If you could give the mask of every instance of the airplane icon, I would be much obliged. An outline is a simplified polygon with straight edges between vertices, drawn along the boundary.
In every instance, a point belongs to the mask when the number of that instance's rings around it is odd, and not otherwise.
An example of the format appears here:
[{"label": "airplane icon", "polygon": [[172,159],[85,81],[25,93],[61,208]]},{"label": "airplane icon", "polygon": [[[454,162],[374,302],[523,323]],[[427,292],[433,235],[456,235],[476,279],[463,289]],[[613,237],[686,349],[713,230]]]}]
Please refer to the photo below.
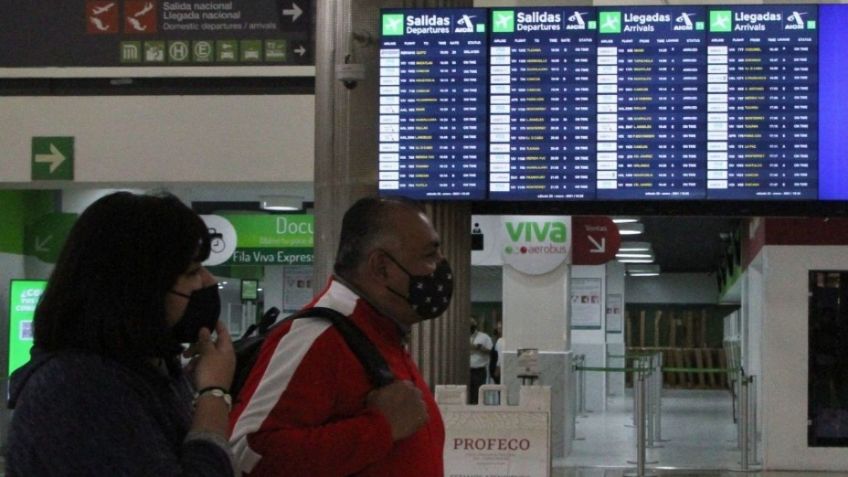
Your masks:
[{"label": "airplane icon", "polygon": [[151,2],[147,2],[141,11],[136,12],[133,16],[137,18],[142,16],[153,10],[154,6]]},{"label": "airplane icon", "polygon": [[693,24],[691,20],[690,15],[689,13],[681,13],[681,14],[676,20],[677,23],[683,23],[688,27],[693,27]]},{"label": "airplane icon", "polygon": [[606,17],[606,20],[602,26],[602,29],[609,30],[614,30],[618,28],[619,22],[619,18],[616,16],[610,15]]},{"label": "airplane icon", "polygon": [[507,28],[509,25],[512,18],[511,14],[507,14],[501,13],[496,20],[496,25],[500,28]]},{"label": "airplane icon", "polygon": [[113,8],[115,5],[114,1],[104,6],[96,7],[92,9],[92,15],[97,16],[101,15],[101,14],[106,12]]},{"label": "airplane icon", "polygon": [[402,21],[402,17],[390,17],[386,19],[386,24],[385,26],[386,30],[392,31],[397,30],[400,26]]},{"label": "airplane icon", "polygon": [[99,30],[102,31],[106,31],[110,29],[109,25],[103,23],[103,21],[99,18],[95,17],[91,17],[90,20],[95,27]]},{"label": "airplane icon", "polygon": [[138,19],[132,17],[128,17],[127,20],[132,26],[135,30],[136,31],[143,32],[147,30],[147,25],[143,25]]},{"label": "airplane icon", "polygon": [[717,16],[714,20],[712,25],[712,29],[717,30],[722,30],[726,29],[730,27],[729,23],[730,17],[728,16]]}]

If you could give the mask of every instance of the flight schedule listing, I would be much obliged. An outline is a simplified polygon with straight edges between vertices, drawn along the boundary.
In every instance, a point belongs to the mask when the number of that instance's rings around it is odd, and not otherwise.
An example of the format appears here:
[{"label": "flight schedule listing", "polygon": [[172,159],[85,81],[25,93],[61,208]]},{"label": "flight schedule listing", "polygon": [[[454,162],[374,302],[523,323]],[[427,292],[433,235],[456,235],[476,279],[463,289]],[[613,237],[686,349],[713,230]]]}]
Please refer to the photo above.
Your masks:
[{"label": "flight schedule listing", "polygon": [[815,200],[818,196],[818,22],[816,6],[736,6],[710,10],[708,56],[709,76],[708,198],[731,199],[783,198]]},{"label": "flight schedule listing", "polygon": [[848,180],[830,180],[844,176],[848,135],[838,125],[848,123],[845,110],[848,39],[848,6],[840,5],[735,5],[613,6],[587,7],[563,6],[382,10],[379,79],[379,189],[385,195],[400,195],[418,199],[452,199],[516,201],[790,200],[799,201],[848,199]]},{"label": "flight schedule listing", "polygon": [[594,9],[538,8],[491,10],[491,26],[489,52],[489,198],[494,199],[552,200],[563,199],[593,199],[595,194],[595,168],[594,163],[595,141],[595,29],[597,24]]},{"label": "flight schedule listing", "polygon": [[430,10],[382,11],[382,32],[380,50],[379,141],[379,188],[381,193],[401,195],[417,199],[443,198],[482,199],[486,193],[486,100],[487,94],[486,9]]},{"label": "flight schedule listing", "polygon": [[601,199],[628,199],[705,198],[706,123],[706,66],[703,60],[706,52],[706,9],[697,7],[658,8],[653,7],[635,7],[623,9],[599,9],[597,63],[597,197]]}]

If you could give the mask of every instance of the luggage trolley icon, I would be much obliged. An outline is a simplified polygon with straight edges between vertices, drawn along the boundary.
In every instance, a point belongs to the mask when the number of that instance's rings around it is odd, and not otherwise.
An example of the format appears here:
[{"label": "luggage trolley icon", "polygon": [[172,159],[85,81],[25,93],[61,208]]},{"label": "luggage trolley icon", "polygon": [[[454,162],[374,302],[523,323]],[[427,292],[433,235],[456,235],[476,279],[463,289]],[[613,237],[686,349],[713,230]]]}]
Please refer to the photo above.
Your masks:
[{"label": "luggage trolley icon", "polygon": [[220,253],[224,251],[226,246],[225,242],[223,238],[223,234],[218,232],[215,228],[207,228],[210,236],[210,246],[212,251],[216,253]]}]

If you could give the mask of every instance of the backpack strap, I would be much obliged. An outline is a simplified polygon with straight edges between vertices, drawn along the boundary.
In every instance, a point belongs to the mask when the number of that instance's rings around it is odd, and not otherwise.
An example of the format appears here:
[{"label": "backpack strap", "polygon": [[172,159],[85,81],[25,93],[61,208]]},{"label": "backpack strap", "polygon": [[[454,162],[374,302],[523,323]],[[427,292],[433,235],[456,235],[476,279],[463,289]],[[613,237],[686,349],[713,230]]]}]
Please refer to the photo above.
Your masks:
[{"label": "backpack strap", "polygon": [[348,346],[364,367],[371,383],[376,388],[382,387],[394,382],[395,378],[383,356],[369,338],[343,314],[335,310],[324,307],[314,307],[303,310],[289,319],[297,319],[307,317],[316,317],[328,319],[342,336]]}]

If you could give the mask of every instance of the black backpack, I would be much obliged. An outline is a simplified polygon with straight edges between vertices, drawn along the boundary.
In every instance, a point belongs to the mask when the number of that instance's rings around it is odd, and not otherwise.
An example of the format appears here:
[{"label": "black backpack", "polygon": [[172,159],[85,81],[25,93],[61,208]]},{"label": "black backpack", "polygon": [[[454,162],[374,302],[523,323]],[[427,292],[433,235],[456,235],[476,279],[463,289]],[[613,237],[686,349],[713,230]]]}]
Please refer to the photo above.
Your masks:
[{"label": "black backpack", "polygon": [[329,320],[342,336],[348,346],[363,366],[374,388],[382,387],[393,382],[395,378],[381,354],[366,335],[344,315],[332,309],[323,307],[314,307],[304,309],[275,323],[280,311],[276,308],[272,308],[267,311],[257,325],[251,325],[246,331],[242,337],[234,341],[233,345],[236,353],[236,367],[233,381],[230,392],[233,397],[238,396],[258,358],[263,343],[269,332],[281,324],[291,320],[303,318],[323,318]]}]

